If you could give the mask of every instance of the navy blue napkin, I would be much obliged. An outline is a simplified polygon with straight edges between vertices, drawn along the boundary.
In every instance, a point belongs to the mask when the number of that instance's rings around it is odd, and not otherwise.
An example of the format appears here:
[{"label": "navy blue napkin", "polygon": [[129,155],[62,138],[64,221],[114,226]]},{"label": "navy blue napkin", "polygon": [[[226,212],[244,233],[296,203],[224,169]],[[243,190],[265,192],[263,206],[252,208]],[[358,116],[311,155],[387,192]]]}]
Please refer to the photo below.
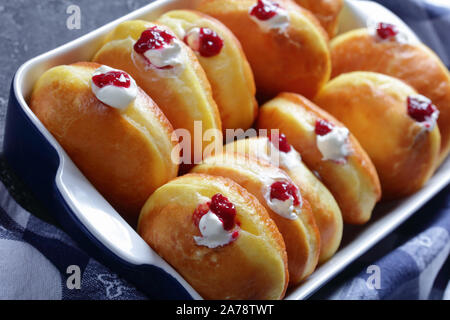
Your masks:
[{"label": "navy blue napkin", "polygon": [[431,299],[435,300],[450,299],[450,186],[448,186],[416,213],[403,225],[397,229],[368,252],[352,264],[340,275],[315,294],[311,299],[364,299],[379,300],[386,299],[390,300],[397,299]]},{"label": "navy blue napkin", "polygon": [[56,227],[46,223],[32,215],[16,203],[2,183],[0,185],[0,299],[105,299],[109,300],[120,299],[146,299],[146,297],[131,285],[81,250],[68,235]]}]

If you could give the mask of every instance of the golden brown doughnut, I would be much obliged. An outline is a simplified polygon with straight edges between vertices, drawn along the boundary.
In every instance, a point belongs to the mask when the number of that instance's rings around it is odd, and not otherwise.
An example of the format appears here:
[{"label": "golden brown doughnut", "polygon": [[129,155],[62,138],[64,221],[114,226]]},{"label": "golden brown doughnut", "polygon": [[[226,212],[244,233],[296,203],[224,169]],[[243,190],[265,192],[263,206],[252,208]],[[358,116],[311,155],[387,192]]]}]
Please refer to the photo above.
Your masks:
[{"label": "golden brown doughnut", "polygon": [[319,21],[324,29],[326,30],[330,39],[336,35],[338,26],[338,18],[341,11],[343,7],[343,0],[294,0],[297,4],[306,9],[312,12]]},{"label": "golden brown doughnut", "polygon": [[[235,153],[237,154],[220,154],[205,158],[202,164],[193,167],[192,172],[225,177],[236,182],[255,196],[266,209],[278,228],[283,237],[286,247],[288,259],[289,278],[290,284],[297,284],[313,272],[318,262],[320,246],[320,236],[312,214],[310,205],[307,200],[302,198],[298,188],[285,172],[267,162]],[[285,200],[278,200],[280,196],[274,194],[280,190],[287,195],[292,185],[292,191],[299,200],[296,205],[294,196],[288,195]]]},{"label": "golden brown doughnut", "polygon": [[171,140],[172,126],[154,102],[139,88],[135,99],[123,111],[100,102],[91,89],[91,81],[94,71],[101,66],[95,63],[78,63],[54,67],[44,73],[37,82],[34,88],[30,102],[31,109],[58,141],[79,168],[99,191],[131,224],[135,224],[141,208],[151,193],[160,186],[176,176],[178,167],[171,159],[171,151],[175,144]]},{"label": "golden brown doughnut", "polygon": [[[341,210],[344,222],[354,224],[363,224],[370,219],[373,208],[381,196],[380,185],[376,170],[368,156],[354,136],[345,128],[343,124],[308,100],[300,95],[291,93],[283,93],[261,107],[258,123],[259,128],[268,129],[277,129],[284,133],[296,150],[301,153],[303,161],[311,170],[316,171],[325,185],[333,195]],[[330,136],[322,130],[324,126],[332,128]]]},{"label": "golden brown doughnut", "polygon": [[191,47],[195,53],[208,78],[211,85],[214,99],[218,105],[224,133],[226,129],[249,129],[256,118],[258,106],[255,97],[256,89],[252,71],[238,40],[228,28],[217,20],[199,12],[188,10],[175,10],[166,13],[159,18],[158,22],[171,28],[178,37]]},{"label": "golden brown doughnut", "polygon": [[[271,97],[283,91],[297,92],[312,98],[317,92],[328,80],[331,72],[331,66],[327,40],[325,33],[311,13],[290,1],[256,0],[202,0],[197,9],[216,18],[226,25],[236,36],[241,43],[254,73],[258,93],[263,96]],[[268,13],[257,9],[264,5],[269,8]],[[267,20],[262,20],[256,17],[258,16]]]},{"label": "golden brown doughnut", "polygon": [[441,135],[441,147],[439,164],[445,159],[450,150],[450,75],[447,69],[438,56],[423,44],[408,40],[404,34],[400,33],[396,37],[383,39],[373,30],[365,29],[358,29],[336,37],[331,43],[332,61],[333,66],[332,77],[354,71],[370,71],[385,74],[402,80],[414,88],[421,94],[429,98],[438,108],[440,112],[438,124]]},{"label": "golden brown doughnut", "polygon": [[408,195],[420,189],[433,173],[439,155],[440,143],[440,136],[435,117],[439,113],[435,107],[435,112],[421,122],[415,119],[422,114],[423,110],[411,109],[416,106],[413,99],[421,98],[414,89],[401,81],[385,75],[369,72],[352,72],[339,76],[328,83],[317,96],[315,101],[320,107],[329,112],[347,126],[358,140],[373,162],[379,175],[384,199],[393,199]]},{"label": "golden brown doughnut", "polygon": [[[224,147],[226,152],[238,152],[268,161],[284,170],[299,188],[302,196],[307,200],[311,207],[313,215],[319,230],[321,242],[319,260],[320,264],[329,259],[337,250],[340,244],[342,238],[343,226],[342,215],[338,205],[333,196],[318,178],[306,167],[297,151],[287,142],[285,138],[281,138],[277,148],[267,137],[260,136],[247,139],[241,139],[228,144]],[[280,147],[283,142],[284,148]],[[280,137],[285,137],[281,133]]]},{"label": "golden brown doughnut", "polygon": [[[212,95],[211,87],[203,70],[194,53],[181,41],[177,39],[175,35],[168,27],[140,20],[122,22],[106,37],[105,44],[96,54],[93,60],[128,72],[136,81],[155,101],[167,117],[175,129],[187,129],[194,138],[194,121],[200,121],[204,132],[210,129],[221,131],[221,125],[220,116],[215,102]],[[164,42],[155,44],[154,38],[163,38]],[[142,53],[147,47],[153,45],[154,49],[150,49]],[[202,150],[207,147],[207,143],[203,143]],[[193,138],[192,139],[192,151],[195,147]],[[139,52],[135,50],[139,47]]]},{"label": "golden brown doughnut", "polygon": [[[143,208],[139,219],[138,232],[153,249],[170,264],[206,299],[281,299],[284,295],[288,281],[286,250],[282,237],[274,223],[258,200],[238,184],[226,178],[195,174],[188,174],[169,182],[158,189],[148,200]],[[220,230],[225,230],[225,224],[231,220],[234,225],[229,232],[238,235],[224,245],[210,248],[200,241],[205,237],[200,231],[198,226],[205,226],[208,216],[217,218],[214,204],[219,201],[223,201],[224,196],[235,208],[235,218],[229,214],[221,218],[223,222]],[[198,219],[205,217],[204,221]]]}]

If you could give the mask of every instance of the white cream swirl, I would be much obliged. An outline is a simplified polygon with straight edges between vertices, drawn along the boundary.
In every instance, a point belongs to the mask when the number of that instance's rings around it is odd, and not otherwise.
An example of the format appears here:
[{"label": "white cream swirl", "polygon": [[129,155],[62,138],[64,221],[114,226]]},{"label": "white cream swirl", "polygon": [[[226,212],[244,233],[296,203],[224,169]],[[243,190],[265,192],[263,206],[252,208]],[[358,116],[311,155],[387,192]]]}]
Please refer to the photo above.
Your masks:
[{"label": "white cream swirl", "polygon": [[277,181],[272,181],[272,183],[268,184],[264,187],[263,194],[267,204],[270,208],[273,211],[279,215],[287,219],[292,220],[298,219],[299,214],[301,214],[302,205],[302,199],[301,195],[298,190],[297,195],[299,201],[299,205],[294,205],[294,197],[290,194],[288,199],[283,201],[283,200],[276,199],[271,197],[271,185]]},{"label": "white cream swirl", "polygon": [[397,25],[393,25],[397,33],[396,35],[387,39],[384,39],[379,36],[377,31],[379,26],[379,22],[372,19],[368,19],[367,23],[366,23],[369,34],[374,37],[380,41],[391,41],[391,39],[401,44],[416,44],[420,42],[414,37],[407,32],[402,29],[400,29]]},{"label": "white cream swirl", "polygon": [[284,201],[276,199],[270,199],[270,195],[266,199],[267,203],[271,209],[279,215],[285,218],[290,220],[294,220],[297,219],[299,214],[300,214],[300,210],[297,208],[300,206],[294,206],[294,200],[292,196],[289,197],[289,199]]},{"label": "white cream swirl", "polygon": [[[420,122],[416,121],[416,124],[422,127],[422,132],[424,131],[429,132],[433,131],[437,124],[437,122],[440,113],[438,109],[436,107],[436,110],[429,116],[425,117],[425,121]],[[415,95],[409,96],[425,104],[432,104],[432,101],[428,98],[422,95],[418,94]]]},{"label": "white cream swirl", "polygon": [[322,160],[332,160],[341,163],[346,163],[348,156],[352,154],[351,146],[349,140],[349,130],[344,127],[333,127],[333,129],[328,133],[324,135],[317,135],[316,141],[318,149],[319,149],[323,157]]},{"label": "white cream swirl", "polygon": [[[133,101],[136,99],[138,91],[137,85],[135,81],[132,77],[128,75],[130,79],[130,85],[128,88],[112,85],[107,85],[100,88],[94,82],[91,77],[91,88],[96,97],[102,102],[111,107],[123,110]],[[93,76],[104,74],[113,71],[124,72],[104,65],[94,71]]]},{"label": "white cream swirl", "polygon": [[289,16],[288,11],[278,6],[273,5],[270,1],[262,0],[265,5],[275,9],[275,15],[267,20],[262,20],[257,17],[251,13],[258,4],[250,8],[249,12],[251,19],[255,21],[265,32],[276,29],[281,31],[285,31],[285,29],[289,26],[290,20]]},{"label": "white cream swirl", "polygon": [[301,155],[291,146],[290,152],[283,152],[278,149],[267,137],[259,137],[255,145],[255,152],[257,157],[271,163],[272,165],[290,170],[301,165],[302,160]]},{"label": "white cream swirl", "polygon": [[155,49],[150,49],[144,52],[144,56],[149,60],[151,64],[157,68],[173,67],[182,66],[186,63],[185,54],[181,42],[177,39],[173,39],[170,43],[165,45],[161,48]]},{"label": "white cream swirl", "polygon": [[438,110],[434,111],[431,116],[426,118],[426,121],[418,124],[423,126],[424,129],[429,132],[433,131],[437,124],[437,121],[439,117],[439,113],[440,114]]},{"label": "white cream swirl", "polygon": [[194,236],[194,239],[197,245],[205,246],[209,248],[214,248],[226,245],[233,241],[232,233],[224,229],[223,223],[216,214],[211,211],[209,211],[202,216],[199,222],[199,229],[202,236]]},{"label": "white cream swirl", "polygon": [[200,45],[201,29],[197,27],[194,28],[192,28],[189,32],[188,31],[184,38],[188,46],[195,51],[197,51],[200,49]]},{"label": "white cream swirl", "polygon": [[289,170],[290,170],[301,165],[302,160],[300,155],[291,145],[291,150],[288,152],[283,152],[279,151],[280,157],[280,166]]}]

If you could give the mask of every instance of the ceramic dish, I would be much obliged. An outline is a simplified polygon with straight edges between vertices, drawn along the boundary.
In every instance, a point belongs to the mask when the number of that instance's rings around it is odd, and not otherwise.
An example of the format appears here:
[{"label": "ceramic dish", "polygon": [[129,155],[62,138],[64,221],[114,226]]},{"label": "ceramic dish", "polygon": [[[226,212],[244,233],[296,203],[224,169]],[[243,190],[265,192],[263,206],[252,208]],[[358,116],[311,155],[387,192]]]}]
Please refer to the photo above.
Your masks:
[{"label": "ceramic dish", "polygon": [[[153,20],[166,11],[182,8],[194,8],[196,1],[189,0],[159,0],[110,23],[80,38],[31,60],[20,67],[13,80],[8,107],[4,143],[4,155],[10,166],[42,201],[68,233],[101,262],[133,283],[151,298],[160,299],[201,299],[200,295],[169,265],[155,253],[96,190],[80,172],[55,139],[46,129],[28,107],[27,102],[34,83],[42,73],[53,66],[91,59],[100,46],[102,38],[120,22],[133,19]],[[414,213],[428,200],[448,184],[450,180],[450,161],[447,160],[423,189],[411,196],[400,201],[377,206],[370,223],[362,227],[344,227],[344,240],[339,251],[331,260],[321,266],[301,285],[288,291],[285,299],[304,299],[312,294]],[[415,37],[402,21],[385,8],[373,2],[347,0],[341,17],[340,32],[364,26],[368,18],[394,23],[401,26]]]}]

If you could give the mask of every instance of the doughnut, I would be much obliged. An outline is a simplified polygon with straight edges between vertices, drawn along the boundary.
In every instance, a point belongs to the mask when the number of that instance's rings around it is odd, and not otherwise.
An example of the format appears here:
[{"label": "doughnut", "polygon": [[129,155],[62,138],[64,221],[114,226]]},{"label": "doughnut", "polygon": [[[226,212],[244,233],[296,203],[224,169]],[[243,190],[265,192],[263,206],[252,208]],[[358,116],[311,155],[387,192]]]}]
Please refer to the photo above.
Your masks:
[{"label": "doughnut", "polygon": [[329,38],[332,38],[336,35],[338,27],[338,18],[341,11],[343,7],[343,0],[294,0],[297,4],[306,9],[312,12],[319,21],[322,26],[328,34]]},{"label": "doughnut", "polygon": [[229,29],[216,19],[195,11],[187,10],[173,10],[159,17],[158,22],[167,26],[194,51],[207,76],[212,88],[213,96],[218,105],[224,133],[226,129],[247,129],[251,127],[256,117],[258,108],[255,97],[256,89],[252,71],[239,42]]},{"label": "doughnut", "polygon": [[276,129],[283,133],[298,152],[302,155],[302,159],[309,169],[316,173],[328,189],[333,195],[341,210],[344,222],[351,224],[364,224],[370,219],[374,206],[381,196],[381,190],[378,176],[374,166],[367,154],[356,139],[343,124],[328,113],[322,110],[310,101],[302,96],[294,93],[283,93],[262,106],[257,124],[259,128],[271,130]]},{"label": "doughnut", "polygon": [[320,236],[308,201],[302,197],[298,188],[285,172],[267,162],[239,154],[228,154],[224,153],[208,157],[200,164],[194,167],[191,172],[225,177],[234,181],[246,189],[257,198],[266,209],[271,217],[275,222],[285,242],[288,260],[289,282],[292,286],[297,284],[313,272],[318,262],[320,246]]},{"label": "doughnut", "polygon": [[[105,43],[95,56],[94,61],[128,72],[145,92],[152,97],[172,124],[175,129],[187,129],[191,137],[195,136],[195,122],[201,121],[203,131],[218,130],[221,136],[221,122],[217,106],[212,95],[211,87],[203,70],[195,55],[168,27],[140,20],[122,22],[110,34],[106,36]],[[191,150],[195,150],[194,139],[191,139]],[[203,143],[201,151],[207,146]]]},{"label": "doughnut", "polygon": [[326,33],[311,13],[290,1],[258,0],[202,0],[197,9],[220,20],[234,33],[241,43],[254,73],[257,88],[258,96],[270,98],[283,91],[296,92],[312,98],[328,80],[331,72],[331,64]]},{"label": "doughnut", "polygon": [[341,74],[356,71],[368,71],[382,73],[399,79],[410,85],[422,95],[430,99],[440,112],[438,123],[441,136],[441,149],[438,163],[442,163],[450,151],[450,75],[448,70],[437,55],[426,46],[414,40],[396,26],[384,23],[378,23],[371,27],[348,32],[337,37],[331,42],[331,52],[333,67],[332,78]]},{"label": "doughnut", "polygon": [[289,143],[285,135],[282,133],[273,137],[255,137],[247,139],[241,139],[228,144],[224,147],[226,152],[237,152],[259,158],[268,161],[284,170],[300,190],[301,194],[309,203],[320,234],[320,248],[319,263],[322,263],[329,259],[337,250],[340,244],[342,238],[343,226],[342,215],[338,205],[332,194],[323,184],[306,166],[301,159],[300,155]]},{"label": "doughnut", "polygon": [[156,190],[144,205],[139,218],[138,232],[147,243],[182,275],[204,299],[280,299],[284,296],[288,282],[287,260],[285,247],[282,236],[265,209],[256,198],[236,183],[226,178],[199,174],[188,174],[173,180]]},{"label": "doughnut", "polygon": [[94,63],[83,62],[69,65],[63,65],[52,68],[42,74],[34,87],[30,101],[30,108],[43,124],[56,139],[83,173],[98,190],[127,221],[134,225],[145,202],[153,191],[177,175],[178,165],[172,160],[171,153],[174,144],[171,140],[172,126],[158,107],[146,93],[138,87],[133,79],[127,73]]},{"label": "doughnut", "polygon": [[439,156],[440,144],[440,136],[438,127],[436,123],[439,116],[439,112],[429,99],[417,93],[413,88],[401,81],[392,77],[372,72],[352,72],[339,76],[328,83],[320,92],[314,101],[320,106],[345,124],[358,140],[373,162],[379,175],[384,199],[395,199],[409,195],[421,188],[433,173]]}]

